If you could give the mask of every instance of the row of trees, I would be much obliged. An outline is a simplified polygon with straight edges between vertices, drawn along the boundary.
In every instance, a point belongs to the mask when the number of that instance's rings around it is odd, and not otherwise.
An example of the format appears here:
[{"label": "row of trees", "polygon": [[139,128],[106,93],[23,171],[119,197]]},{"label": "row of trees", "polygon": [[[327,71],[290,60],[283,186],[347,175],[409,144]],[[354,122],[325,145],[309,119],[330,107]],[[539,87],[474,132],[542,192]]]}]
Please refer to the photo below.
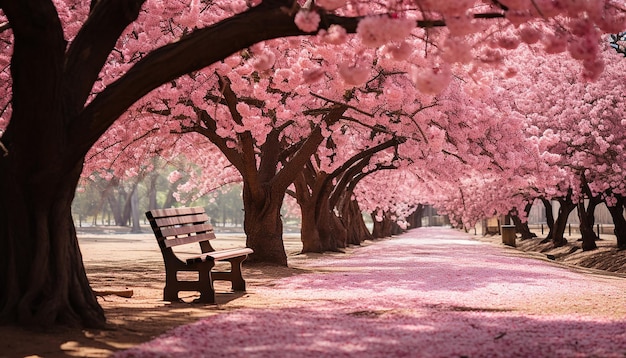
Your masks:
[{"label": "row of trees", "polygon": [[[107,176],[100,172],[95,172],[88,176],[84,176],[78,189],[72,205],[72,211],[79,226],[113,225],[118,226],[132,226],[132,232],[138,232],[142,229],[136,224],[144,219],[144,212],[148,210],[171,207],[176,205],[187,204],[204,206],[214,225],[227,226],[243,226],[243,208],[241,200],[241,186],[236,183],[227,185],[190,202],[192,196],[197,194],[184,193],[179,191],[179,187],[187,178],[178,170],[187,166],[184,160],[180,159],[174,162],[180,165],[176,166],[170,161],[168,165],[156,165],[157,168],[143,175],[120,178],[111,175]],[[159,158],[154,157],[150,163],[155,164],[159,162]]]},{"label": "row of trees", "polygon": [[[285,264],[280,207],[287,192],[293,190],[311,224],[304,233],[312,250],[334,250],[361,233],[355,211],[357,185],[394,167],[399,181],[384,179],[402,200],[392,210],[381,204],[378,218],[392,217],[420,202],[411,195],[426,193],[429,202],[444,201],[446,189],[464,187],[473,169],[489,182],[519,189],[524,173],[520,160],[502,153],[522,153],[529,142],[516,142],[524,123],[506,120],[517,102],[499,92],[491,92],[489,79],[514,74],[505,61],[506,52],[537,39],[533,54],[568,50],[587,79],[597,79],[601,72],[600,35],[625,30],[625,10],[619,1],[575,2],[527,1],[438,1],[420,0],[401,2],[308,1],[303,7],[291,0],[157,2],[137,0],[61,1],[0,1],[7,23],[2,27],[4,82],[0,175],[0,318],[3,322],[42,325],[62,323],[98,327],[105,319],[84,273],[70,206],[81,174],[108,167],[126,176],[140,175],[140,162],[155,155],[168,159],[183,153],[203,170],[190,172],[186,192],[199,187],[198,195],[235,180],[242,180],[247,244],[255,250],[254,260]],[[538,145],[530,160],[549,159],[530,168],[537,173],[550,172],[553,156]],[[415,181],[422,189],[401,188],[403,178]],[[461,204],[473,193],[463,190]]]}]

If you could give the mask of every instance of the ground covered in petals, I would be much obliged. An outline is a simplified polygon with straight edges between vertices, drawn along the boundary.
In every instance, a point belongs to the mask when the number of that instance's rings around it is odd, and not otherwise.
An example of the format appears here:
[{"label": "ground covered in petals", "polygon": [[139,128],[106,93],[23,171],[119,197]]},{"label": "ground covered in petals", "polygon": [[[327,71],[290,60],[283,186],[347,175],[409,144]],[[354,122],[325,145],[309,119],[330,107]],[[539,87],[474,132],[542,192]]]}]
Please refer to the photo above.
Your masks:
[{"label": "ground covered in petals", "polygon": [[472,239],[471,235],[450,229],[421,228],[391,239],[381,240],[348,250],[347,254],[317,255],[301,255],[296,260],[299,273],[278,278],[267,285],[254,287],[249,293],[260,304],[222,310],[191,324],[180,326],[146,343],[116,353],[115,357],[199,357],[210,356],[249,357],[318,357],[322,356],[431,357],[529,357],[626,357],[626,282],[625,278],[581,272],[553,263],[529,258],[514,249]]}]

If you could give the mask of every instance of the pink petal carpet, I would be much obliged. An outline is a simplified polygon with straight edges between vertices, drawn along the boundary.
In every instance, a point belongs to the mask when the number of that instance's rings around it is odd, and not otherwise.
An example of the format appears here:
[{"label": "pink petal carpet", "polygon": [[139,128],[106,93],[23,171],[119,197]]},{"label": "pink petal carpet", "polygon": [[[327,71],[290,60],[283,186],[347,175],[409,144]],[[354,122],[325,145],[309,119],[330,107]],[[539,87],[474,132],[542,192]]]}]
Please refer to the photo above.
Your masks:
[{"label": "pink petal carpet", "polygon": [[298,264],[312,272],[277,280],[274,286],[249,288],[251,294],[269,296],[276,304],[264,308],[243,308],[224,312],[172,330],[153,340],[125,351],[117,352],[115,357],[443,357],[626,357],[626,279],[580,272],[552,263],[526,257],[511,248],[481,242],[462,232],[443,228],[420,228],[393,238],[371,242],[342,254],[330,254],[304,260]]}]

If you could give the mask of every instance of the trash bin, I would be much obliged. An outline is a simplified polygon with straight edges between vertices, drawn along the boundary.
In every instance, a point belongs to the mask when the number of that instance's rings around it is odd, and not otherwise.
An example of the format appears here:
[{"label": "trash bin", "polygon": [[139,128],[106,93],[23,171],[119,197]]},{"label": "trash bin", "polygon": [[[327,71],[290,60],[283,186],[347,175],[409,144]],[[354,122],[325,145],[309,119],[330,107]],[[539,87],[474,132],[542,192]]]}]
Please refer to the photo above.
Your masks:
[{"label": "trash bin", "polygon": [[502,237],[502,243],[509,246],[516,247],[516,236],[515,225],[501,225]]}]

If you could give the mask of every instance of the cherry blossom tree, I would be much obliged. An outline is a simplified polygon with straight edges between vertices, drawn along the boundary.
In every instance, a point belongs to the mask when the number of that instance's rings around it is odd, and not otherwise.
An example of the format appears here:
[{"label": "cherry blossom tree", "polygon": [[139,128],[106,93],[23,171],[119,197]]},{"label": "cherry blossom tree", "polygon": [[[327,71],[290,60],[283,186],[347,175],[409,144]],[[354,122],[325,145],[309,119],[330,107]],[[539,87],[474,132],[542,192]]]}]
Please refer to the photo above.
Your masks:
[{"label": "cherry blossom tree", "polygon": [[[71,204],[87,152],[112,124],[143,96],[183,75],[202,69],[258,42],[274,38],[311,34],[336,24],[375,47],[381,46],[405,27],[395,27],[394,18],[409,19],[422,30],[412,30],[435,48],[444,48],[443,43],[448,37],[436,33],[435,27],[446,26],[459,37],[451,38],[449,48],[463,48],[452,43],[467,45],[460,54],[492,34],[484,23],[495,24],[494,33],[515,25],[543,23],[549,51],[571,43],[593,55],[595,33],[624,31],[624,8],[620,1],[576,2],[526,1],[515,0],[488,3],[468,1],[419,1],[402,3],[310,2],[301,10],[297,2],[289,0],[206,2],[201,1],[179,2],[102,0],[90,2],[27,0],[18,2],[0,0],[0,7],[7,22],[2,28],[4,82],[0,168],[0,250],[4,258],[0,267],[0,319],[4,322],[35,325],[65,324],[101,327],[105,319],[86,278],[71,216]],[[417,86],[426,92],[443,88],[450,78],[443,57],[429,56],[432,65],[416,72]],[[501,55],[485,46],[472,54],[483,62],[492,62]],[[347,62],[341,69],[345,76],[359,79],[359,67]],[[584,68],[595,75],[600,65],[589,56],[583,63]],[[576,26],[581,20],[590,26]],[[512,42],[502,39],[505,47]]]},{"label": "cherry blossom tree", "polygon": [[626,107],[622,99],[626,84],[622,76],[616,76],[623,66],[623,59],[606,45],[600,57],[605,65],[605,71],[593,82],[576,81],[578,74],[571,69],[572,61],[566,57],[557,55],[549,59],[539,61],[528,53],[519,55],[526,58],[528,63],[538,70],[522,72],[510,88],[517,98],[517,109],[528,118],[528,138],[537,143],[540,151],[545,152],[554,168],[554,174],[560,173],[562,184],[544,182],[538,184],[544,188],[544,197],[558,200],[561,205],[560,213],[564,217],[557,217],[557,231],[548,235],[557,247],[565,242],[562,236],[568,214],[577,207],[584,250],[591,250],[596,248],[593,230],[593,215],[595,207],[602,201],[606,201],[609,207],[614,205],[615,194],[621,195],[624,191],[623,174],[624,167],[623,150],[625,144],[621,129]]}]

